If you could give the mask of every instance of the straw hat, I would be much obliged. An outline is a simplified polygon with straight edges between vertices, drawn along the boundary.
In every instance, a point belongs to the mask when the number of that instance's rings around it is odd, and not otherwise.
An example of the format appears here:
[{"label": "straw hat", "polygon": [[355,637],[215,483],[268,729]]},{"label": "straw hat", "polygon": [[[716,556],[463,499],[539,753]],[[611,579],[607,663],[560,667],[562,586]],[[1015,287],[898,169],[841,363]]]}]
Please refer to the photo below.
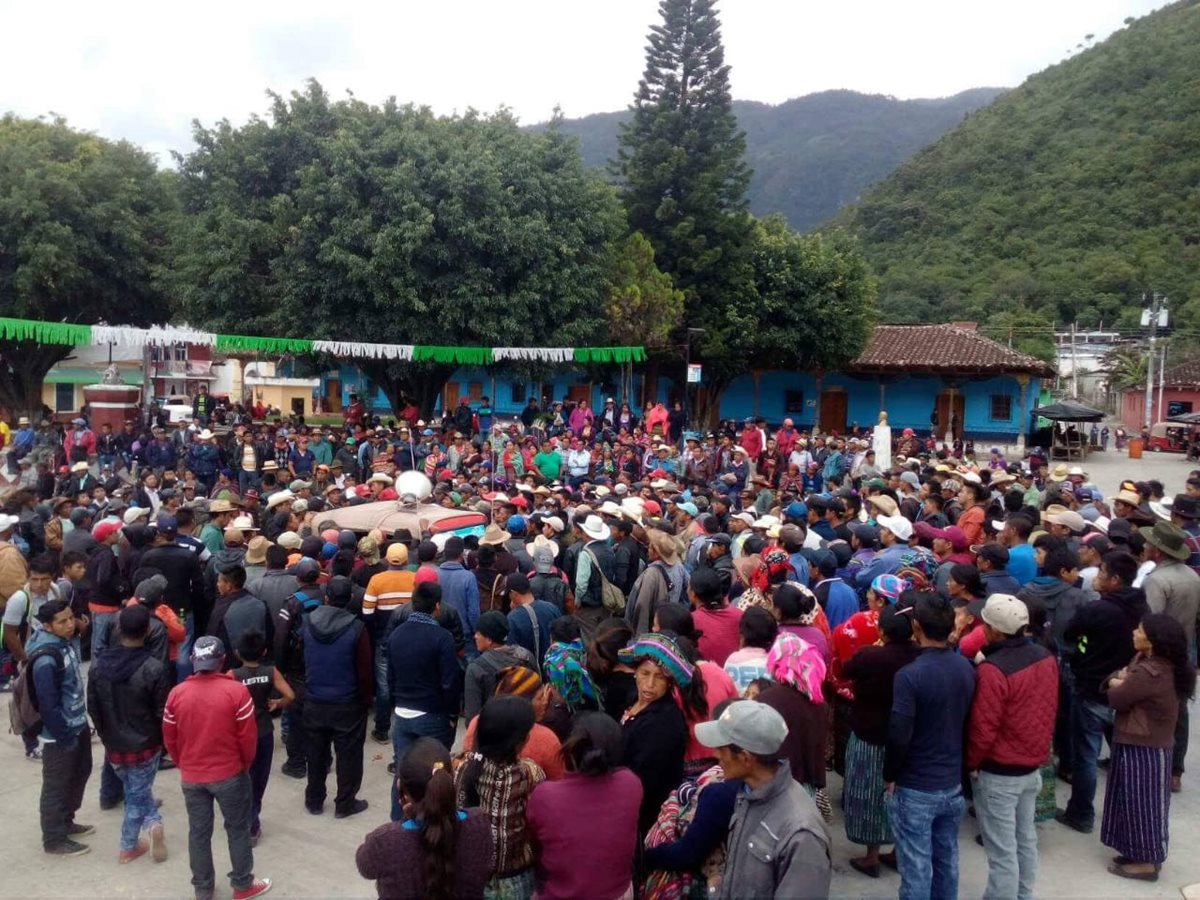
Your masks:
[{"label": "straw hat", "polygon": [[249,542],[245,556],[245,562],[250,565],[261,565],[265,563],[267,549],[271,546],[271,542],[265,537],[261,535],[256,535]]},{"label": "straw hat", "polygon": [[496,524],[492,523],[487,528],[484,533],[479,539],[479,545],[499,546],[504,544],[509,539],[510,535]]}]

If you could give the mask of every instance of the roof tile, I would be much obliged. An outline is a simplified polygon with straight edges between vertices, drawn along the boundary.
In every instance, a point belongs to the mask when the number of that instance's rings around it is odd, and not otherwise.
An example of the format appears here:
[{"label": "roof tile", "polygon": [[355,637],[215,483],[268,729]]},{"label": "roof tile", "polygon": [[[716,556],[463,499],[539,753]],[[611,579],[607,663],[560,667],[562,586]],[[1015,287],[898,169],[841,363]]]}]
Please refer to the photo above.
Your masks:
[{"label": "roof tile", "polygon": [[928,325],[877,325],[867,348],[850,364],[850,371],[886,371],[890,370],[944,372],[970,371],[988,373],[1025,373],[1042,376],[1053,375],[1054,369],[1042,360],[1019,352],[986,337],[960,323]]}]

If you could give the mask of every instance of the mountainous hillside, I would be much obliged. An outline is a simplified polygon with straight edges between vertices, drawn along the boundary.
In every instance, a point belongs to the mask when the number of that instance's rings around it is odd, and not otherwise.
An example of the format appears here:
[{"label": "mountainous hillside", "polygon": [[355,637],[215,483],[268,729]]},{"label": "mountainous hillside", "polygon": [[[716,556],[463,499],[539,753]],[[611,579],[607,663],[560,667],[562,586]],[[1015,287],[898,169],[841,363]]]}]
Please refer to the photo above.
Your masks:
[{"label": "mountainous hillside", "polygon": [[[1003,89],[978,87],[947,98],[900,101],[889,97],[845,91],[828,91],[797,98],[776,106],[750,101],[735,101],[734,110],[747,136],[747,163],[755,172],[748,192],[751,210],[758,215],[782,213],[794,228],[805,231],[823,222],[906,159],[961,122],[967,114],[993,101]],[[562,132],[579,138],[584,162],[591,167],[603,167],[615,156],[619,126],[628,113],[615,111],[562,122]]]},{"label": "mountainous hillside", "polygon": [[1200,329],[1200,5],[1188,0],[1131,22],[1108,40],[1038,74],[967,119],[867,192],[861,204],[844,212],[837,221],[858,234],[881,282],[880,302],[883,318],[893,321],[984,320],[998,315],[1019,333],[1032,315],[1043,320],[1136,328],[1143,292],[1153,290],[1169,296],[1175,325]]}]

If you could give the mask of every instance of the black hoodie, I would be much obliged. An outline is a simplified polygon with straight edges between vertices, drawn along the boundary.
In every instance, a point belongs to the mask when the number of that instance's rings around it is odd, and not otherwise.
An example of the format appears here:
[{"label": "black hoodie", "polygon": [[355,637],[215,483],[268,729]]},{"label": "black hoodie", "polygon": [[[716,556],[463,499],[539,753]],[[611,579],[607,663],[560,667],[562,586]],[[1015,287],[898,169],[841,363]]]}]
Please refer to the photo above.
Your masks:
[{"label": "black hoodie", "polygon": [[108,754],[145,751],[163,746],[161,726],[165,705],[172,683],[165,665],[157,659],[144,647],[119,646],[107,649],[93,664],[88,679],[88,710]]},{"label": "black hoodie", "polygon": [[1109,675],[1128,664],[1135,654],[1132,635],[1142,617],[1149,611],[1145,593],[1142,589],[1129,587],[1102,594],[1099,599],[1085,605],[1078,610],[1066,628],[1065,643],[1074,650],[1071,661],[1076,693],[1084,699],[1102,703],[1106,701],[1100,691],[1100,684]]}]

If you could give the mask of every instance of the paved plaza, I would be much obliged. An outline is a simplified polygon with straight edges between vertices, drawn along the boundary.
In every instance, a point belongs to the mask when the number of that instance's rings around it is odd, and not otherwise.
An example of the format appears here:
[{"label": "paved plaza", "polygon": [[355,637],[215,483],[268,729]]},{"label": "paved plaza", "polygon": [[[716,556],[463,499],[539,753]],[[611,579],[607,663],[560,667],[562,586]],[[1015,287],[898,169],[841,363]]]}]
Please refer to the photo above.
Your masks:
[{"label": "paved plaza", "polygon": [[[171,855],[167,863],[155,864],[146,856],[125,867],[116,863],[121,810],[101,812],[98,806],[100,743],[92,744],[96,764],[79,821],[96,825],[97,833],[84,839],[94,851],[73,860],[47,857],[41,851],[37,809],[41,775],[40,764],[24,761],[19,738],[6,734],[0,740],[0,898],[178,898],[191,896],[186,850],[186,820],[177,770],[161,773],[157,782]],[[368,741],[363,792],[372,807],[360,816],[335,821],[329,804],[325,816],[311,817],[303,807],[303,783],[278,774],[283,754],[279,746],[263,810],[263,838],[255,853],[255,873],[273,878],[272,896],[326,898],[375,897],[373,884],[358,877],[353,854],[365,832],[387,821],[390,749]],[[1156,885],[1121,880],[1104,871],[1112,852],[1100,844],[1098,834],[1083,836],[1051,822],[1039,825],[1041,865],[1037,894],[1045,898],[1123,898],[1180,897],[1180,887],[1200,880],[1200,774],[1185,775],[1183,793],[1172,797],[1170,856]],[[1094,454],[1084,466],[1105,494],[1111,494],[1122,477],[1161,478],[1170,495],[1181,489],[1191,465],[1177,455],[1149,454],[1139,462],[1111,452]],[[890,871],[875,881],[850,870],[845,861],[862,850],[846,842],[839,817],[832,830],[835,839],[833,897],[888,898],[896,896],[900,878]],[[961,897],[980,897],[986,881],[986,859],[974,840],[977,828],[968,816],[960,832]],[[219,897],[228,897],[228,856],[219,824],[214,839]],[[1191,765],[1200,773],[1195,747],[1200,747],[1200,715],[1193,714]],[[841,789],[840,778],[830,773],[830,793],[836,808]],[[1059,805],[1065,805],[1070,787],[1059,782]],[[1103,797],[1103,773],[1097,801]]]}]

